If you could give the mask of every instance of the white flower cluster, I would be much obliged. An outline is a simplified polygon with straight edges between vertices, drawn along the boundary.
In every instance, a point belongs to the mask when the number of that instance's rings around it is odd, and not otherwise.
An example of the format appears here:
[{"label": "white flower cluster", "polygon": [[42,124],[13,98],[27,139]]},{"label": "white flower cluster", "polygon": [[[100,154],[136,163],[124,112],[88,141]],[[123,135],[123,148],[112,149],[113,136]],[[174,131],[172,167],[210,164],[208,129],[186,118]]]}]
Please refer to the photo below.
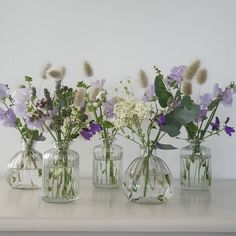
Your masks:
[{"label": "white flower cluster", "polygon": [[133,126],[135,119],[142,120],[146,118],[147,118],[149,111],[148,107],[144,102],[140,101],[137,102],[137,101],[130,99],[126,99],[120,101],[115,104],[114,109],[115,119],[114,124],[117,129],[127,126]]}]

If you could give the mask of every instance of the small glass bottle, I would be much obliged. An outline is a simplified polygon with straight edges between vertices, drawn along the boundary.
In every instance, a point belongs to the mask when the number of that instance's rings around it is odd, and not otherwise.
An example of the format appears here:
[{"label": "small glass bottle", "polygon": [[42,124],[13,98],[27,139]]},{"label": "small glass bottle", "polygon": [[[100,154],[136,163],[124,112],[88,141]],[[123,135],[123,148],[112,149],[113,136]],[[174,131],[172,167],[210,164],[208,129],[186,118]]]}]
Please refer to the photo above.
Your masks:
[{"label": "small glass bottle", "polygon": [[41,188],[42,184],[42,154],[39,152],[35,150],[35,142],[31,140],[22,140],[22,150],[16,153],[12,159],[10,161],[7,166],[6,173],[6,179],[8,183],[12,188],[17,189],[36,189]]},{"label": "small glass bottle", "polygon": [[122,147],[114,143],[114,139],[111,144],[109,140],[102,139],[101,138],[102,142],[100,145],[95,146],[93,151],[94,155],[93,166],[93,185],[98,188],[117,188],[121,186],[122,178],[122,163],[123,151]]},{"label": "small glass bottle", "polygon": [[167,201],[171,198],[173,193],[171,188],[172,182],[172,176],[170,171],[168,167],[165,162],[156,156],[155,151],[150,152],[149,148],[140,146],[140,156],[133,161],[126,170],[123,183],[123,191],[125,195],[130,201],[138,203],[147,204],[158,204],[163,203]]},{"label": "small glass bottle", "polygon": [[200,140],[189,140],[189,145],[185,147],[182,148],[180,152],[180,181],[182,188],[186,189],[187,190],[208,190],[211,183],[212,176],[211,175],[211,153],[210,148],[207,147],[202,145],[202,141]]},{"label": "small glass bottle", "polygon": [[44,153],[43,158],[43,178],[42,199],[47,202],[56,203],[64,203],[72,201],[77,200],[79,196],[79,154],[75,151],[69,148],[70,143],[61,141],[62,142],[53,142],[54,148]]}]

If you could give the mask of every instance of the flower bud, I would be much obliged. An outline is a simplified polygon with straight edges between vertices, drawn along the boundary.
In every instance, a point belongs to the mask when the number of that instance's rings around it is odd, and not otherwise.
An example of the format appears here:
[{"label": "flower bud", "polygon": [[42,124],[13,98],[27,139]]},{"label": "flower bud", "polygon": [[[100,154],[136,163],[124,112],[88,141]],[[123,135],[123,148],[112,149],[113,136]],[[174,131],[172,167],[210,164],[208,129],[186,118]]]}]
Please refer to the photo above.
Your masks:
[{"label": "flower bud", "polygon": [[76,91],[74,101],[74,106],[77,107],[82,107],[85,103],[85,96],[86,92],[84,88],[80,88]]}]

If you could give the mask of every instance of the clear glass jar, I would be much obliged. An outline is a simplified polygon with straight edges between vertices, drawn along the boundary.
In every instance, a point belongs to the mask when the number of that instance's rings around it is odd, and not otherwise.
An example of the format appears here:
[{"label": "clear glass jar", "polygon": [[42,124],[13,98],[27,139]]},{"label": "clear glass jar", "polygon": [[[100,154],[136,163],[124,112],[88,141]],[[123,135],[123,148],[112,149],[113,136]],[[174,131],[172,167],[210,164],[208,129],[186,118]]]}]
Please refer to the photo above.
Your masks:
[{"label": "clear glass jar", "polygon": [[110,140],[100,139],[102,140],[102,144],[95,146],[93,152],[94,156],[93,165],[93,185],[98,188],[117,188],[121,186],[122,178],[122,163],[123,151],[122,147],[114,143],[115,139],[111,143]]},{"label": "clear glass jar", "polygon": [[172,176],[170,171],[168,167],[165,162],[152,153],[150,153],[149,149],[144,147],[140,147],[140,156],[133,161],[126,170],[123,182],[123,191],[125,195],[130,201],[138,203],[147,204],[156,204],[163,203],[170,199],[173,193],[171,188],[172,182]]},{"label": "clear glass jar", "polygon": [[35,150],[35,142],[31,140],[23,140],[22,143],[22,150],[16,153],[12,159],[10,161],[7,166],[6,173],[6,179],[8,183],[12,188],[17,189],[36,189],[41,188],[42,184],[42,154],[39,152]]},{"label": "clear glass jar", "polygon": [[75,151],[69,148],[70,143],[62,141],[60,142],[53,142],[54,148],[44,153],[43,158],[43,176],[42,199],[47,202],[58,203],[64,203],[72,201],[77,200],[79,195],[79,154]]},{"label": "clear glass jar", "polygon": [[203,146],[200,140],[190,140],[188,146],[182,148],[180,152],[180,182],[183,188],[189,190],[208,190],[208,189],[211,184],[212,175],[211,174],[211,153],[210,149],[206,146]]}]

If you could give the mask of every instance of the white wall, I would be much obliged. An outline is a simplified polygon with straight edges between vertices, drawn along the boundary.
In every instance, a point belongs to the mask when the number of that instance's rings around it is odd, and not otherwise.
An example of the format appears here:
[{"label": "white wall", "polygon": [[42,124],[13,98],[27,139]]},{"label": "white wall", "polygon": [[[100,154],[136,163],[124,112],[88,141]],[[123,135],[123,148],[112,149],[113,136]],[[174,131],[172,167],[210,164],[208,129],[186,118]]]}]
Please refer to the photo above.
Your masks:
[{"label": "white wall", "polygon": [[[157,65],[167,74],[173,65],[190,63],[194,58],[200,58],[204,67],[209,69],[209,79],[204,88],[209,90],[216,81],[225,86],[229,81],[236,80],[235,62],[236,54],[236,30],[235,26],[236,18],[236,1],[231,0],[115,0],[12,0],[0,0],[0,81],[6,83],[13,87],[20,83],[23,76],[27,74],[33,76],[36,84],[40,84],[40,71],[45,62],[51,62],[57,65],[65,65],[68,71],[66,79],[69,84],[74,84],[76,80],[83,79],[82,62],[86,59],[90,61],[94,67],[97,78],[107,78],[109,85],[129,76],[135,81],[139,69],[143,68],[152,79],[154,77],[153,66]],[[213,160],[213,172],[215,178],[236,178],[236,158],[235,154],[236,136],[229,138],[224,135],[210,139],[206,143],[212,148]],[[19,137],[16,130],[0,127],[0,175],[3,175],[4,168],[12,155],[20,149]],[[79,141],[74,144],[75,149],[81,154],[81,176],[91,176],[92,170],[92,148],[98,141],[97,139],[91,142]],[[170,152],[163,152],[159,154],[169,165],[175,177],[178,177],[179,169],[179,150]],[[124,169],[136,155],[133,150],[137,147],[121,140],[119,142],[124,148]],[[225,118],[229,114],[233,125],[236,126],[236,96],[235,103],[231,108],[221,108],[218,116]],[[37,146],[42,152],[50,148],[50,141]],[[179,147],[184,146],[184,142],[174,140],[175,144]]]}]

